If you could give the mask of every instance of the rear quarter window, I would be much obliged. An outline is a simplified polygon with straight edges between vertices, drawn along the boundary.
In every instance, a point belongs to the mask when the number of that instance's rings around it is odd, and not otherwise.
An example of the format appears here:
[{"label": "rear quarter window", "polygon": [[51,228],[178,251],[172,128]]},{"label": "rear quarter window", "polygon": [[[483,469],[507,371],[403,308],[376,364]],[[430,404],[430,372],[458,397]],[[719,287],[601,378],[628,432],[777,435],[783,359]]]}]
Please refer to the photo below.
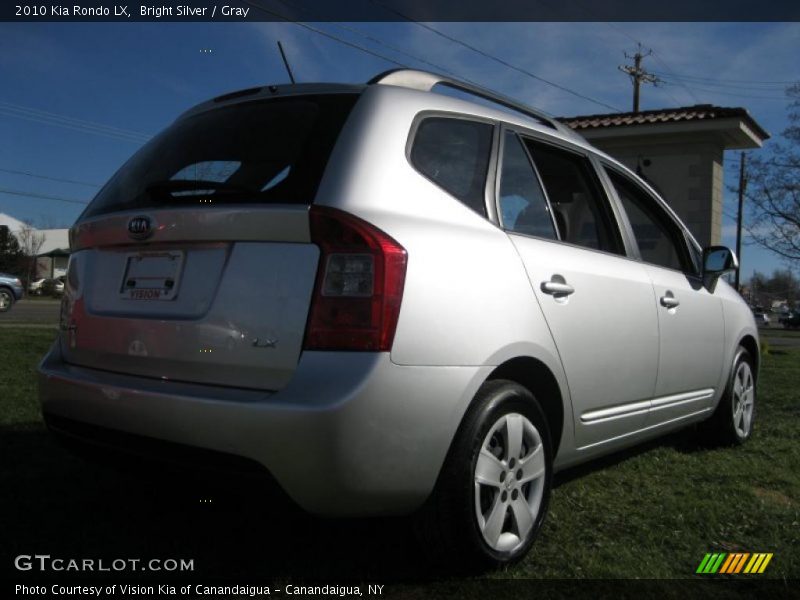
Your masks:
[{"label": "rear quarter window", "polygon": [[491,151],[493,126],[486,123],[459,118],[443,117],[427,117],[420,122],[413,139],[409,159],[414,168],[427,178],[473,210],[485,217],[485,187]]}]

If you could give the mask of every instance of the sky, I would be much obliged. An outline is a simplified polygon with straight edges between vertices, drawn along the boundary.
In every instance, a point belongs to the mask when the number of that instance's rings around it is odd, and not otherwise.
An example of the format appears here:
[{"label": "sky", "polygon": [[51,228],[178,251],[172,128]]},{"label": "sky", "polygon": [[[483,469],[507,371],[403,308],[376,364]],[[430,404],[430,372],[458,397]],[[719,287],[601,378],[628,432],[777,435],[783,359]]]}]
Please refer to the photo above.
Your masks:
[{"label": "sky", "polygon": [[[5,23],[0,23],[0,211],[43,228],[69,227],[99,188],[147,138],[164,128],[184,110],[211,97],[238,89],[289,80],[275,44],[281,39],[297,81],[364,82],[382,71],[402,65],[453,74],[558,116],[630,110],[632,93],[629,78],[618,69],[640,44],[653,52],[643,60],[644,68],[661,76],[663,84],[642,87],[642,110],[699,104],[745,107],[760,125],[777,140],[787,125],[785,86],[800,79],[800,23],[306,23],[43,23]],[[745,244],[742,259],[743,280],[755,270],[768,273],[785,265],[768,252]],[[736,192],[726,192],[723,244],[735,246]],[[739,153],[728,150],[725,156],[725,185],[736,187]],[[481,53],[453,41],[464,41]]]}]

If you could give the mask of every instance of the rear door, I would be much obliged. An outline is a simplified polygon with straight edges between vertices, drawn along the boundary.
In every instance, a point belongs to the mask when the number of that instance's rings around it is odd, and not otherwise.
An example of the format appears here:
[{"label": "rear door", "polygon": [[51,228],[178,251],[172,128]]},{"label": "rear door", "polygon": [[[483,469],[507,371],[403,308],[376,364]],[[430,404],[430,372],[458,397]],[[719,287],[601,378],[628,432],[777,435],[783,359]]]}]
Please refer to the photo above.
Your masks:
[{"label": "rear door", "polygon": [[608,165],[606,171],[630,225],[643,263],[654,287],[660,334],[659,364],[655,395],[647,425],[654,425],[689,416],[711,406],[721,374],[724,351],[724,325],[721,301],[705,288],[687,238],[682,228],[656,198],[635,180]]},{"label": "rear door", "polygon": [[578,447],[586,448],[626,434],[643,427],[655,384],[658,361],[658,329],[652,286],[643,265],[624,256],[623,242],[610,206],[602,191],[597,175],[587,157],[577,152],[518,135],[507,129],[504,138],[497,194],[499,220],[515,245],[524,263],[534,294],[551,330],[567,376],[575,417],[575,436]]},{"label": "rear door", "polygon": [[350,93],[320,96],[297,96],[232,104],[182,118],[139,151],[98,194],[72,230],[73,247],[62,326],[62,347],[66,362],[91,368],[162,379],[272,390],[283,388],[292,376],[301,351],[320,251],[310,240],[308,213],[333,146],[356,97]]}]

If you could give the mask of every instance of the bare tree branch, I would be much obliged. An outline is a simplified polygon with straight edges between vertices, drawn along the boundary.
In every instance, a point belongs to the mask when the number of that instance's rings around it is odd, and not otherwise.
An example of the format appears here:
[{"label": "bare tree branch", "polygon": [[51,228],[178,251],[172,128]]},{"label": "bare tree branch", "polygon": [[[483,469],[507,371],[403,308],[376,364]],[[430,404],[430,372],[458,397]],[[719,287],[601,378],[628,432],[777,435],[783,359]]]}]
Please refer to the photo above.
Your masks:
[{"label": "bare tree branch", "polygon": [[26,224],[15,233],[19,243],[20,248],[26,257],[26,272],[27,282],[30,282],[36,276],[36,258],[45,240],[45,234],[38,231],[28,224]]},{"label": "bare tree branch", "polygon": [[751,241],[769,250],[786,261],[791,268],[797,269],[800,262],[800,82],[787,89],[787,96],[790,101],[788,112],[790,125],[783,133],[783,141],[772,145],[770,154],[763,158],[755,157],[750,160],[749,177],[747,194],[748,216],[745,228]]}]

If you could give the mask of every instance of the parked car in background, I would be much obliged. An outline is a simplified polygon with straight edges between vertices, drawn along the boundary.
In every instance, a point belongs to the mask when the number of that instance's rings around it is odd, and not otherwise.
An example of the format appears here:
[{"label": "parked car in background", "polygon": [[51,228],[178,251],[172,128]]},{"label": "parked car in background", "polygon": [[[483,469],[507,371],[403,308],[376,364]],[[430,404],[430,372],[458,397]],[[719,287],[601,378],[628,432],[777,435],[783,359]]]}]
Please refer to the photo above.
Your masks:
[{"label": "parked car in background", "polygon": [[31,295],[42,295],[42,288],[47,278],[38,278],[31,281],[28,287],[28,293]]},{"label": "parked car in background", "polygon": [[[734,252],[719,246],[703,248],[655,190],[629,169],[550,116],[473,86],[424,72],[401,70],[384,74],[366,85],[303,84],[267,86],[224,95],[191,109],[130,159],[89,204],[70,232],[72,250],[58,338],[40,365],[40,398],[45,421],[54,435],[108,451],[148,452],[207,465],[217,460],[270,474],[295,502],[310,512],[330,516],[415,514],[423,547],[463,565],[498,566],[520,559],[530,548],[547,512],[554,472],[686,426],[701,423],[704,438],[740,445],[752,435],[760,353],[754,317],[738,293],[719,277],[738,268]],[[691,487],[691,473],[664,485]],[[434,92],[444,86],[457,89],[467,99]]]},{"label": "parked car in background", "polygon": [[783,323],[784,327],[788,329],[795,329],[800,328],[800,312],[795,312],[790,316],[785,319]]},{"label": "parked car in background", "polygon": [[16,276],[4,273],[0,273],[0,312],[5,312],[9,310],[15,302],[22,298],[24,290],[21,280]]},{"label": "parked car in background", "polygon": [[759,327],[768,327],[771,321],[769,315],[764,312],[754,312],[754,316],[756,323]]},{"label": "parked car in background", "polygon": [[59,297],[63,296],[65,288],[65,279],[64,275],[59,277],[45,280],[42,285],[40,295],[43,295],[55,297]]}]

